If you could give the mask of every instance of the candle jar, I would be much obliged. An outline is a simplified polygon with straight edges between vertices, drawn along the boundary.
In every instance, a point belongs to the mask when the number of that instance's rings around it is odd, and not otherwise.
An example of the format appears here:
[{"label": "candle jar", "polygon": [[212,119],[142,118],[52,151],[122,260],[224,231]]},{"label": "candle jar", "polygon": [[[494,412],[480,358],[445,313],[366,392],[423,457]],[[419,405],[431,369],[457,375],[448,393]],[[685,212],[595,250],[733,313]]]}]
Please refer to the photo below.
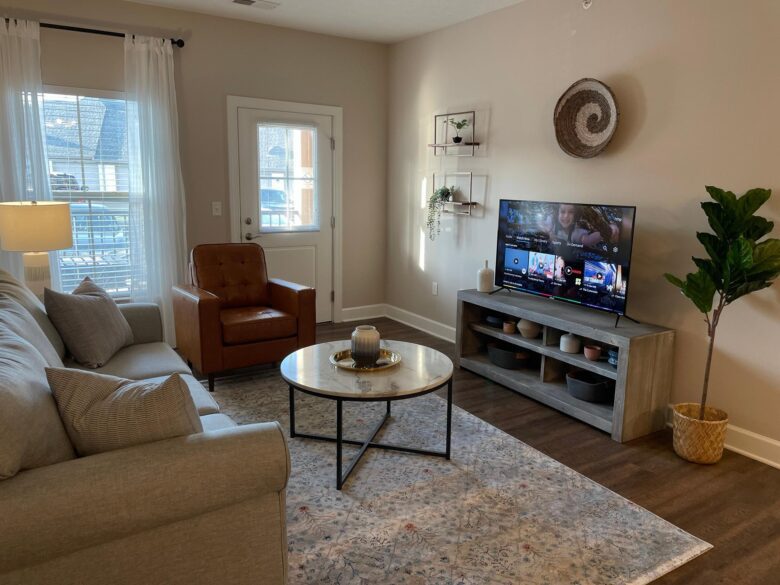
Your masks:
[{"label": "candle jar", "polygon": [[373,367],[379,359],[380,347],[380,335],[378,331],[374,326],[366,325],[358,325],[352,333],[351,342],[351,354],[356,366],[364,368]]},{"label": "candle jar", "polygon": [[580,352],[581,342],[579,338],[573,334],[568,333],[560,336],[560,343],[559,347],[562,352],[575,354]]}]

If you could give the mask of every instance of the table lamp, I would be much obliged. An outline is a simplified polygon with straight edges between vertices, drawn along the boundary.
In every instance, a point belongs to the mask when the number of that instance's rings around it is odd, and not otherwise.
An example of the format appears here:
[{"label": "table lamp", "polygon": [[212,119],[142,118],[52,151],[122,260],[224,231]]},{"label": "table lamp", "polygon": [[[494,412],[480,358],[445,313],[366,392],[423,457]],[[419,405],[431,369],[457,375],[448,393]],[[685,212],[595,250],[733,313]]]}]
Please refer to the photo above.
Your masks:
[{"label": "table lamp", "polygon": [[42,201],[0,202],[0,248],[7,251],[24,252],[23,257],[26,285],[38,296],[42,298],[44,287],[51,287],[51,276],[48,252],[73,247],[70,207],[68,202]]}]

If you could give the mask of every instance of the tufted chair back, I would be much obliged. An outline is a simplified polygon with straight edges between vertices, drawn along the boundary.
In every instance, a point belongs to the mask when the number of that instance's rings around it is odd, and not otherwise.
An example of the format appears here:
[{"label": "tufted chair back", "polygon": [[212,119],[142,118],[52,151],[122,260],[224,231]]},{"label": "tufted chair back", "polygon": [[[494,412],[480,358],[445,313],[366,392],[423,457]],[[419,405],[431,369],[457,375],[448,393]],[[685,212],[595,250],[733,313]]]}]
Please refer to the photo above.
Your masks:
[{"label": "tufted chair back", "polygon": [[221,299],[223,308],[255,306],[269,306],[271,302],[264,251],[261,246],[251,243],[231,243],[227,244],[207,244],[195,246],[192,251],[190,265],[193,284],[199,288],[209,291]]}]

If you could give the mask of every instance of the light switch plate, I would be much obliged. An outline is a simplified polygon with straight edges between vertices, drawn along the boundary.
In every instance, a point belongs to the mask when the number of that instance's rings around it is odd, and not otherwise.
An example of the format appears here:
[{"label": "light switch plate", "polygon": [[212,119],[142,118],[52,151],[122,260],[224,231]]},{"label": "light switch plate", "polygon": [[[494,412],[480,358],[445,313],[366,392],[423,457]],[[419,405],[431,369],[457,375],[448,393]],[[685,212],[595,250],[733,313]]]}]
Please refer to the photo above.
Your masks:
[{"label": "light switch plate", "polygon": [[222,202],[220,201],[212,201],[211,206],[212,204],[212,215],[215,216],[222,216]]}]

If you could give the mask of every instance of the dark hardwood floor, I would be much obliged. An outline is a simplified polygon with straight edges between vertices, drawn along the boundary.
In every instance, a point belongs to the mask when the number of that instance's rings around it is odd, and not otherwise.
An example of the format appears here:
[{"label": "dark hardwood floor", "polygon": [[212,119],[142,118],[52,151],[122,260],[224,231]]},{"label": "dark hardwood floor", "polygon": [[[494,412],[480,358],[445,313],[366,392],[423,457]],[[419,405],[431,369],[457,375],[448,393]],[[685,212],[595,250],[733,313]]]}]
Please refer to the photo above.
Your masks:
[{"label": "dark hardwood floor", "polygon": [[[699,466],[680,459],[673,453],[670,432],[662,432],[624,444],[614,443],[607,434],[464,370],[456,370],[454,378],[454,400],[457,405],[522,441],[693,534],[713,544],[712,550],[655,582],[661,584],[708,584],[780,585],[780,470],[728,451],[720,463],[713,466]],[[379,329],[383,337],[429,345],[453,357],[455,345],[389,319],[368,320]],[[356,323],[325,324],[318,327],[318,342],[348,338]]]}]

